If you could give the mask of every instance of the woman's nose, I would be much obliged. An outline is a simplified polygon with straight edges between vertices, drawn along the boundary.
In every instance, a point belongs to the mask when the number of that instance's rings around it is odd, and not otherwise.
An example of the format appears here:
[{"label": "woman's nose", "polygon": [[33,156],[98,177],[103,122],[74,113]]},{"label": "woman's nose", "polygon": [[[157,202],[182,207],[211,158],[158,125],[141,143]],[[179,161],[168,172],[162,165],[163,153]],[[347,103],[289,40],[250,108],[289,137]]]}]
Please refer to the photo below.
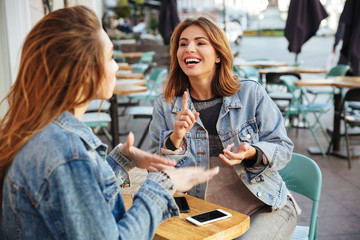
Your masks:
[{"label": "woman's nose", "polygon": [[193,43],[189,43],[186,49],[187,52],[196,52],[196,45]]}]

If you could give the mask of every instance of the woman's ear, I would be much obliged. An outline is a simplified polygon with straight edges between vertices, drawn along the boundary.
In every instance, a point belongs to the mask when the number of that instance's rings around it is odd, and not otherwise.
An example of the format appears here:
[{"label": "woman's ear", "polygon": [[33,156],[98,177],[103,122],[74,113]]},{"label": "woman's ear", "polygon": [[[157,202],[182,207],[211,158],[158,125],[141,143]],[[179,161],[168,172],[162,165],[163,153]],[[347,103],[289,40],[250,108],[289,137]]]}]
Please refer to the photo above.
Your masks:
[{"label": "woman's ear", "polygon": [[215,62],[218,63],[222,62],[221,61],[221,59],[218,55]]}]

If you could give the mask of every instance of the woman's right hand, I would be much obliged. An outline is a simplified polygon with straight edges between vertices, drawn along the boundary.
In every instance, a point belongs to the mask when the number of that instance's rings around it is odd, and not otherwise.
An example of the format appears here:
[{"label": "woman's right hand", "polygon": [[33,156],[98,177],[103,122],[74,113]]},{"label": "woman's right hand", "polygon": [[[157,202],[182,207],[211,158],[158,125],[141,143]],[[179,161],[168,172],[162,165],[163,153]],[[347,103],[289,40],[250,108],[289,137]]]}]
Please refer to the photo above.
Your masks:
[{"label": "woman's right hand", "polygon": [[183,97],[182,103],[182,107],[181,111],[178,112],[176,117],[175,120],[174,130],[172,134],[170,135],[170,139],[176,148],[179,148],[182,140],[186,133],[191,130],[196,121],[199,117],[199,113],[198,112],[194,113],[192,113],[192,111],[188,109],[188,94],[185,90]]},{"label": "woman's right hand", "polygon": [[203,168],[199,167],[189,167],[185,168],[174,168],[162,170],[167,173],[174,184],[177,192],[185,192],[189,190],[194,186],[207,181],[211,179],[213,177],[218,174],[219,170],[219,166],[208,170],[204,170]]}]

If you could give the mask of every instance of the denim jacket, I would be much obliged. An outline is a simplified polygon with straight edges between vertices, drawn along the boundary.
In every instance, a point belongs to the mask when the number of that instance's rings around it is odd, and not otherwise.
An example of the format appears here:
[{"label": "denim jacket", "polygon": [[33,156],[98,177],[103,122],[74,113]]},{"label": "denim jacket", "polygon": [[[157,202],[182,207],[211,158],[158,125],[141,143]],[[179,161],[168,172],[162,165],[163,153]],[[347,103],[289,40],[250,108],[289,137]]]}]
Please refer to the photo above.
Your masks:
[{"label": "denim jacket", "polygon": [[[265,167],[257,168],[246,167],[242,163],[233,166],[240,178],[250,191],[262,201],[273,208],[271,210],[277,210],[286,204],[287,189],[281,177],[277,171],[282,168],[290,161],[293,148],[293,142],[288,138],[284,124],[282,115],[278,108],[260,84],[251,80],[241,80],[241,88],[235,95],[228,97],[223,97],[223,103],[218,118],[217,125],[217,131],[224,148],[230,144],[234,143],[233,150],[242,142],[246,142],[261,149],[270,163]],[[151,139],[150,152],[161,154],[168,158],[173,159],[177,161],[177,167],[200,166],[205,169],[209,169],[209,147],[208,134],[201,121],[200,117],[189,132],[184,136],[185,150],[180,154],[163,154],[168,151],[161,151],[164,145],[164,142],[173,131],[175,121],[176,113],[181,110],[182,104],[182,96],[174,98],[174,104],[171,104],[165,100],[164,96],[161,95],[156,99],[153,114],[153,120],[150,127],[150,133]],[[205,198],[207,183],[203,183],[192,188],[188,193],[200,198]],[[191,111],[195,112],[194,106],[189,97],[188,107]]]},{"label": "denim jacket", "polygon": [[134,197],[132,207],[126,212],[120,192],[119,184],[128,178],[127,170],[131,167],[132,163],[120,154],[117,147],[106,157],[107,147],[92,133],[91,129],[78,120],[70,112],[65,112],[52,123],[33,137],[20,149],[7,172],[4,183],[1,222],[1,239],[106,239],[151,239],[158,225],[162,221],[179,213],[171,194],[157,183],[160,174],[154,174],[149,177]]}]

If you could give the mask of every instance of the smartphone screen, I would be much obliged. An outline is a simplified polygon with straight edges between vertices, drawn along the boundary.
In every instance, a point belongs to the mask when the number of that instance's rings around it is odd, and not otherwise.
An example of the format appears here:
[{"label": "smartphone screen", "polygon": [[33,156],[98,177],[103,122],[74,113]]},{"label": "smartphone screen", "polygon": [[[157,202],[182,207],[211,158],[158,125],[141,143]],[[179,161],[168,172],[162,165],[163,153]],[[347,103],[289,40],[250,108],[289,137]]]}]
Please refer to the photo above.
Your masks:
[{"label": "smartphone screen", "polygon": [[227,215],[219,211],[212,211],[210,212],[209,212],[193,216],[191,217],[198,221],[202,223],[202,222],[206,222],[210,220],[217,219],[215,218],[220,218],[225,216]]},{"label": "smartphone screen", "polygon": [[179,208],[181,213],[186,213],[190,211],[190,210],[189,206],[185,197],[174,197],[175,201]]},{"label": "smartphone screen", "polygon": [[187,220],[196,225],[201,225],[223,219],[233,216],[231,214],[221,209],[216,209],[218,210],[215,210],[192,216],[186,218]]}]

